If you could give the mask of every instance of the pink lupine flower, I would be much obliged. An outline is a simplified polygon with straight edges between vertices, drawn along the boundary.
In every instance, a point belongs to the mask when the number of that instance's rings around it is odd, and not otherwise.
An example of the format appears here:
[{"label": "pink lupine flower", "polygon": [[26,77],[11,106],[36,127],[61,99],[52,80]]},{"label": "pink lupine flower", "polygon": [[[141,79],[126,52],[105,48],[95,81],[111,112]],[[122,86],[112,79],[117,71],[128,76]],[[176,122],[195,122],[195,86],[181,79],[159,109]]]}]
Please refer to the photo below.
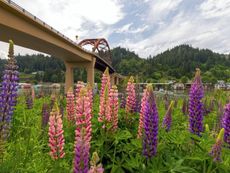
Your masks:
[{"label": "pink lupine flower", "polygon": [[103,166],[102,168],[102,164],[99,163],[100,160],[98,156],[97,152],[94,152],[92,158],[91,162],[90,160],[90,166],[91,164],[90,171],[89,169],[88,173],[103,173],[104,171]]},{"label": "pink lupine flower", "polygon": [[131,76],[128,82],[126,90],[127,94],[126,101],[126,107],[125,109],[127,114],[130,113],[132,113],[134,111],[136,102],[136,98],[135,89],[134,80],[132,76]]},{"label": "pink lupine flower", "polygon": [[102,76],[101,83],[100,97],[99,114],[98,121],[100,122],[104,122],[105,124],[106,120],[109,121],[110,121],[110,117],[109,98],[110,82],[109,70],[107,67],[106,69]]},{"label": "pink lupine flower", "polygon": [[149,94],[148,89],[150,86],[149,84],[146,89],[144,91],[143,96],[141,102],[141,107],[139,121],[138,131],[137,138],[141,138],[143,133],[143,122],[144,124],[143,120],[144,121],[143,117],[144,119],[145,109],[146,101],[148,97]]},{"label": "pink lupine flower", "polygon": [[89,85],[91,84],[87,84],[87,87],[86,85],[88,95],[90,102],[90,106],[92,109],[93,105],[93,90],[91,86]]},{"label": "pink lupine flower", "polygon": [[75,148],[74,167],[74,173],[83,172],[81,173],[86,173],[88,172],[89,164],[88,166],[89,159],[90,143],[92,130],[91,125],[91,120],[92,116],[91,113],[92,109],[90,106],[90,100],[86,88],[82,88],[76,102],[76,121],[75,140]]},{"label": "pink lupine flower", "polygon": [[76,100],[79,96],[81,88],[83,88],[85,86],[83,81],[78,81],[76,85],[75,94]]},{"label": "pink lupine flower", "polygon": [[110,103],[109,92],[109,88],[107,84],[104,88],[104,95],[103,93],[104,98],[102,99],[101,99],[99,107],[100,110],[98,120],[99,122],[103,122],[103,124],[104,122],[103,127],[107,126],[110,121],[111,123],[111,110]]},{"label": "pink lupine flower", "polygon": [[115,131],[118,127],[118,105],[119,107],[118,102],[118,91],[116,85],[113,85],[111,89],[110,88],[109,98],[110,96],[110,101],[111,115],[112,131]]},{"label": "pink lupine flower", "polygon": [[91,131],[92,133],[91,124],[91,120],[92,116],[91,111],[92,113],[92,107],[90,107],[90,100],[88,95],[87,90],[86,88],[82,88],[79,95],[78,99],[76,101],[76,134],[80,135],[81,127],[85,126],[84,127],[86,128],[86,132],[87,140],[90,141],[91,139]]},{"label": "pink lupine flower", "polygon": [[50,156],[55,160],[59,158],[63,158],[65,154],[64,149],[64,141],[65,143],[63,132],[64,134],[63,127],[61,116],[58,109],[58,108],[57,104],[52,110],[50,114],[49,121],[49,146],[51,151],[50,152]]},{"label": "pink lupine flower", "polygon": [[67,93],[66,100],[66,105],[67,117],[68,121],[73,122],[74,122],[75,118],[75,106],[74,95],[72,89],[73,88],[70,88]]},{"label": "pink lupine flower", "polygon": [[104,93],[105,87],[107,84],[110,89],[110,78],[109,71],[108,67],[107,67],[102,76],[101,80],[101,84],[100,97],[100,101],[104,99],[104,94],[105,92]]}]

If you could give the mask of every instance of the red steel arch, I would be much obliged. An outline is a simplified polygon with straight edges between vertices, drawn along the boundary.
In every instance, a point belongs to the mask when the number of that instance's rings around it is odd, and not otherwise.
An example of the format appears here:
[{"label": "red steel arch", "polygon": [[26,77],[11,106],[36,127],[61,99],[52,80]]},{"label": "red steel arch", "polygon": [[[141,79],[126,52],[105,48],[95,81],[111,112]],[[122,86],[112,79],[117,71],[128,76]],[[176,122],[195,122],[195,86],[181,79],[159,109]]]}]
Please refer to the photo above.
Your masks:
[{"label": "red steel arch", "polygon": [[96,38],[94,39],[85,39],[78,43],[81,47],[91,46],[92,48],[92,52],[98,53],[100,57],[104,59],[107,63],[111,64],[112,62],[111,51],[108,43],[106,39],[102,38]]}]

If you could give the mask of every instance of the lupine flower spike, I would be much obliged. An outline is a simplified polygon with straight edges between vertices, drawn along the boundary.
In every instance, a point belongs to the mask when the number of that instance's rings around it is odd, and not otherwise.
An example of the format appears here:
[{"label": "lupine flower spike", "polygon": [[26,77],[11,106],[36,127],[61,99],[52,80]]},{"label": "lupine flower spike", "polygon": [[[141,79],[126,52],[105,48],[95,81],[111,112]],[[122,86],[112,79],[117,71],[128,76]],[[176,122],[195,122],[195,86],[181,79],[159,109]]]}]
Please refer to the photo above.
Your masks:
[{"label": "lupine flower spike", "polygon": [[66,100],[66,106],[67,118],[69,122],[75,122],[75,100],[72,88],[70,88],[67,93]]},{"label": "lupine flower spike", "polygon": [[91,160],[90,163],[91,166],[89,171],[87,172],[90,173],[103,173],[104,171],[103,166],[102,168],[102,164],[99,163],[100,160],[98,156],[97,152],[94,152]]},{"label": "lupine flower spike", "polygon": [[100,110],[98,120],[99,122],[103,122],[104,124],[103,123],[103,128],[107,127],[111,121],[111,107],[109,95],[109,89],[107,84],[105,87],[103,97],[104,95],[104,99],[101,99],[100,105],[99,106]]},{"label": "lupine flower spike", "polygon": [[92,118],[90,105],[90,101],[89,97],[87,93],[87,89],[86,88],[82,88],[76,102],[76,121],[75,140],[75,148],[74,167],[74,173],[87,173],[89,168],[89,157],[90,145],[92,129],[91,126],[91,118]]},{"label": "lupine flower spike", "polygon": [[229,146],[230,148],[230,103],[229,103],[225,106],[224,113],[222,123],[222,125],[225,130],[224,136],[224,140]]},{"label": "lupine flower spike", "polygon": [[42,107],[42,128],[45,128],[47,125],[49,121],[49,116],[50,112],[49,109],[48,104],[44,103]]},{"label": "lupine flower spike", "polygon": [[223,126],[223,122],[222,121],[223,119],[224,109],[221,101],[219,101],[218,104],[217,116],[216,117],[215,130],[216,132],[220,130]]},{"label": "lupine flower spike", "polygon": [[106,120],[109,121],[110,121],[110,112],[111,114],[109,106],[110,105],[109,100],[110,83],[109,69],[107,67],[106,69],[102,76],[101,83],[100,97],[99,114],[98,121],[100,122],[104,122],[104,124]]},{"label": "lupine flower spike", "polygon": [[64,149],[64,145],[65,141],[64,136],[63,126],[60,112],[59,111],[57,104],[56,104],[52,110],[50,114],[49,121],[49,146],[51,151],[50,152],[50,156],[55,160],[60,159],[58,158],[63,158],[65,154]]},{"label": "lupine flower spike", "polygon": [[109,89],[110,87],[110,78],[109,71],[108,67],[107,67],[102,76],[101,80],[101,84],[100,97],[100,101],[104,99],[104,96],[103,96],[105,92],[104,93],[105,87],[107,84]]},{"label": "lupine flower spike", "polygon": [[89,83],[88,83],[86,87],[87,89],[88,96],[90,101],[90,106],[92,109],[93,105],[93,90]]},{"label": "lupine flower spike", "polygon": [[210,133],[209,125],[207,124],[205,124],[205,131],[206,133]]},{"label": "lupine flower spike", "polygon": [[79,96],[81,88],[85,87],[84,86],[84,82],[82,81],[78,81],[76,85],[75,93],[76,101]]},{"label": "lupine flower spike", "polygon": [[27,108],[26,106],[27,109],[32,109],[33,107],[33,100],[31,96],[27,96],[26,99],[26,104]]},{"label": "lupine flower spike", "polygon": [[124,94],[122,94],[121,99],[120,108],[125,108],[126,102],[126,100]]},{"label": "lupine flower spike", "polygon": [[220,131],[215,144],[214,144],[210,153],[210,154],[213,158],[214,161],[219,161],[217,162],[221,161],[221,153],[223,141],[224,131],[225,131],[223,127]]},{"label": "lupine flower spike", "polygon": [[144,91],[144,92],[141,102],[141,107],[139,121],[138,131],[137,138],[141,138],[143,133],[144,115],[145,113],[145,108],[147,99],[149,94],[147,93],[149,93],[149,89],[147,89],[151,87],[151,85],[148,85]]},{"label": "lupine flower spike", "polygon": [[136,105],[136,96],[135,89],[134,80],[132,76],[131,76],[128,82],[126,90],[127,95],[126,100],[126,109],[125,107],[126,115],[127,116],[126,119],[128,119],[128,114],[132,113],[132,111],[133,113]]},{"label": "lupine flower spike", "polygon": [[202,131],[203,131],[203,106],[202,99],[204,95],[203,87],[200,74],[200,70],[198,69],[196,69],[196,74],[192,85],[190,89],[189,98],[189,114],[190,132],[199,136],[200,136]]},{"label": "lupine flower spike", "polygon": [[157,108],[155,101],[155,98],[152,87],[150,88],[149,89],[149,95],[147,100],[146,103],[144,118],[144,124],[143,143],[143,154],[146,158],[150,158],[156,155],[157,150],[158,136],[158,126],[159,120]]},{"label": "lupine flower spike", "polygon": [[110,90],[109,96],[110,100],[111,117],[111,125],[112,131],[116,131],[118,127],[118,91],[116,86],[114,84]]},{"label": "lupine flower spike", "polygon": [[8,137],[10,128],[10,124],[11,122],[14,109],[14,107],[16,104],[17,94],[17,90],[19,75],[18,70],[17,72],[18,67],[16,63],[16,58],[15,60],[14,53],[13,43],[10,39],[9,44],[9,52],[8,56],[9,58],[7,64],[3,73],[4,74],[2,79],[0,95],[0,140],[5,141]]},{"label": "lupine flower spike", "polygon": [[172,121],[172,114],[174,103],[174,101],[171,101],[171,102],[165,115],[163,120],[162,127],[165,128],[166,131],[168,132],[170,129]]}]

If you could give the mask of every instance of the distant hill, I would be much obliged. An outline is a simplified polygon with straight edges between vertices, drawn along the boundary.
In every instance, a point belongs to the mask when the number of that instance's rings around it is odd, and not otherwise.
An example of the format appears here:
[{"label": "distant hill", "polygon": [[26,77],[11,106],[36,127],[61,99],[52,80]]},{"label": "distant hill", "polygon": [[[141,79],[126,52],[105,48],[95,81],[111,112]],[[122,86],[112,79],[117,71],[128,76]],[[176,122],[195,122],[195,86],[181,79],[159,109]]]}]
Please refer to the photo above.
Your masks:
[{"label": "distant hill", "polygon": [[[181,45],[173,48],[155,56],[151,56],[146,59],[139,57],[136,53],[124,48],[118,47],[112,49],[112,64],[116,71],[124,75],[138,75],[141,82],[150,82],[172,80],[172,79],[185,82],[189,80],[194,76],[194,72],[197,67],[201,69],[202,74],[202,78],[204,82],[210,82],[214,83],[218,80],[224,80],[230,82],[230,60],[229,56],[212,52],[211,50],[194,48],[188,45]],[[63,61],[53,57],[44,56],[44,55],[39,54],[35,55],[16,56],[17,61],[19,66],[19,72],[26,74],[31,74],[32,72],[43,71],[44,73],[36,74],[34,80],[38,81],[53,82],[64,82],[64,77],[65,67]],[[86,79],[86,75],[85,71],[81,70],[75,70],[75,80],[82,80]],[[0,76],[2,72],[6,61],[7,60],[0,60]],[[96,71],[96,76],[95,78],[98,83],[100,80],[100,73]]]},{"label": "distant hill", "polygon": [[202,77],[205,82],[210,82],[214,83],[218,80],[230,81],[230,60],[229,56],[212,52],[211,50],[194,48],[188,45],[181,45],[173,48],[155,56],[151,56],[145,60],[141,58],[133,52],[123,48],[117,47],[112,50],[113,55],[113,61],[117,63],[115,63],[115,69],[119,72],[125,75],[130,75],[132,74],[139,75],[143,81],[157,81],[161,80],[174,79],[181,80],[190,79],[194,76],[194,72],[196,68],[200,68],[202,72]]}]

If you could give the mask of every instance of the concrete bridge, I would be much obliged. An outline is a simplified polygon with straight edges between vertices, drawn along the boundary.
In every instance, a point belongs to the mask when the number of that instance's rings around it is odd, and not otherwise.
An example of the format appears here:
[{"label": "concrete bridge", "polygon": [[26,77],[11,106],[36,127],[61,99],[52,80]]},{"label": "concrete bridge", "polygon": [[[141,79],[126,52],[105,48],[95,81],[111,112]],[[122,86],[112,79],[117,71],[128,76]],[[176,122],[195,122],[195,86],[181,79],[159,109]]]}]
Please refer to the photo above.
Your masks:
[{"label": "concrete bridge", "polygon": [[[64,61],[66,68],[65,84],[66,92],[73,84],[73,69],[77,67],[85,68],[87,72],[87,80],[92,86],[94,83],[94,68],[95,68],[103,72],[107,66],[111,74],[115,71],[111,64],[111,54],[109,46],[106,40],[102,38],[98,39],[89,39],[81,41],[79,44],[71,40],[58,31],[27,11],[10,0],[0,0],[0,41],[8,42],[9,39],[13,40],[15,44],[24,47],[28,48],[48,54],[61,59]],[[82,47],[89,45],[93,46],[92,47],[92,51],[88,51]]]}]

